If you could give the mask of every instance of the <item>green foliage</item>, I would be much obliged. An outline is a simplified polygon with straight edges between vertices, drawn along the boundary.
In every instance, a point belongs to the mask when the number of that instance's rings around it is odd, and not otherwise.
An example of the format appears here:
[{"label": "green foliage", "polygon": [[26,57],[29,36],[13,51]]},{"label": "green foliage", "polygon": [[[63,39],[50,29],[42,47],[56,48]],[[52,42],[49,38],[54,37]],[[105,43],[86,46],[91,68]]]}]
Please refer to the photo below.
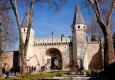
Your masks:
[{"label": "green foliage", "polygon": [[87,70],[86,73],[87,76],[96,76],[102,71],[104,70],[102,70],[90,69],[91,70]]},{"label": "green foliage", "polygon": [[58,71],[54,72],[55,76],[62,76],[69,73],[69,71],[68,71],[60,70],[62,71]]},{"label": "green foliage", "polygon": [[91,37],[91,41],[97,41],[96,35],[92,35]]},{"label": "green foliage", "polygon": [[0,78],[2,78],[2,74],[0,74]]},{"label": "green foliage", "polygon": [[22,77],[21,76],[15,77],[4,79],[0,79],[1,80],[35,80],[49,78],[55,77],[59,76],[57,77],[62,76],[63,76],[63,75],[68,73],[68,71],[62,71],[64,70],[60,71],[55,71],[48,73],[41,73],[33,75],[29,75]]}]

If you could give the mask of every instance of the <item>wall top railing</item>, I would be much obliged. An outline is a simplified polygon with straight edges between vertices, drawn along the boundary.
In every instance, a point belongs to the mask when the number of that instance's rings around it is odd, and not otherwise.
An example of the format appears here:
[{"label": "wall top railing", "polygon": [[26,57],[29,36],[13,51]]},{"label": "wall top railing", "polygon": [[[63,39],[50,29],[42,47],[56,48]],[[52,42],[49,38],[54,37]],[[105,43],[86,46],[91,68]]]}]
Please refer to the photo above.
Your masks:
[{"label": "wall top railing", "polygon": [[45,44],[50,43],[67,43],[71,42],[71,38],[70,37],[60,36],[57,36],[53,37],[42,37],[38,39],[37,40],[36,38],[34,43],[41,44],[47,43]]}]

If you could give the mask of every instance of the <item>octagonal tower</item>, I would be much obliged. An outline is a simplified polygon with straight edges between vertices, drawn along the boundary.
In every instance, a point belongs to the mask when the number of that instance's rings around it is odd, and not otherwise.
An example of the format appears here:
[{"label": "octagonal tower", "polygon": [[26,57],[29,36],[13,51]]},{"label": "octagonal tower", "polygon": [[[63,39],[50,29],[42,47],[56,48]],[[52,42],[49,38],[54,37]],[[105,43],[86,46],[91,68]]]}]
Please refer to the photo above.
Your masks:
[{"label": "octagonal tower", "polygon": [[[34,46],[34,33],[35,33],[33,28],[31,28],[30,31],[30,35],[29,39],[27,52],[26,57],[28,67],[29,66],[31,65],[36,66],[33,64],[37,62],[33,62],[35,61],[33,58],[31,59],[32,56],[34,56],[34,49],[33,44]],[[26,12],[22,26],[21,30],[22,32],[23,42],[25,45],[27,31],[28,29],[29,18],[29,14],[30,13]]]},{"label": "octagonal tower", "polygon": [[87,59],[87,52],[86,54],[87,47],[87,43],[86,34],[87,26],[86,26],[82,15],[79,7],[77,3],[77,5],[75,11],[74,18],[72,26],[73,40],[73,58],[76,62],[77,61],[78,64],[81,69],[86,69],[84,70],[88,69],[88,64],[86,64],[88,60]]}]

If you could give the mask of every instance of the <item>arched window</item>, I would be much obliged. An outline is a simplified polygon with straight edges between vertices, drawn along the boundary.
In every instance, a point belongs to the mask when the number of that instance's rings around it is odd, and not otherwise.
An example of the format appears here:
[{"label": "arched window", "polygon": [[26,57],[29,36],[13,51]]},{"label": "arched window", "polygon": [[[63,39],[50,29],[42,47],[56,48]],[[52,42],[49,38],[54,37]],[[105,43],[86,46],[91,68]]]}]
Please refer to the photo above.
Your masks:
[{"label": "arched window", "polygon": [[85,25],[84,28],[85,30]]},{"label": "arched window", "polygon": [[77,27],[80,28],[80,26]]},{"label": "arched window", "polygon": [[25,28],[24,31],[25,33]]}]

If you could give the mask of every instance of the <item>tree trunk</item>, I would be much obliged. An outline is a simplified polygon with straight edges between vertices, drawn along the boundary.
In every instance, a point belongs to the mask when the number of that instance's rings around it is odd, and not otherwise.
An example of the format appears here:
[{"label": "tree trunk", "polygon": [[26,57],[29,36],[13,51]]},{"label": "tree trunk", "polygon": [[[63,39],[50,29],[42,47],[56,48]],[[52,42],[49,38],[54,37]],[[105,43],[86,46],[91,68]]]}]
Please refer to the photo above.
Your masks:
[{"label": "tree trunk", "polygon": [[113,42],[112,33],[110,32],[110,28],[109,30],[107,25],[106,28],[106,30],[104,34],[104,55],[105,53],[104,58],[104,63],[105,67],[104,65],[105,68],[110,64],[114,62],[115,62],[115,58],[114,49]]},{"label": "tree trunk", "polygon": [[3,61],[2,54],[3,53],[2,46],[2,25],[1,18],[1,14],[0,17],[0,79],[2,76],[2,59]]},{"label": "tree trunk", "polygon": [[98,22],[102,31],[104,35],[104,68],[105,70],[107,66],[108,67],[111,63],[115,62],[115,57],[114,50],[113,41],[112,34],[110,29],[110,25],[107,26],[103,25],[98,19]]},{"label": "tree trunk", "polygon": [[22,61],[22,68],[21,72],[22,76],[25,76],[28,72],[27,71],[27,67],[26,58],[23,58]]},{"label": "tree trunk", "polygon": [[100,10],[99,1],[97,0],[88,0],[90,3],[96,15],[97,19],[97,21],[104,35],[104,68],[105,68],[111,64],[111,63],[115,62],[115,58],[114,49],[112,35],[110,28],[111,25],[112,15],[115,5],[115,0],[113,0],[110,8],[108,14],[106,22],[106,25],[103,20],[105,19],[103,18],[101,13],[102,13]]},{"label": "tree trunk", "polygon": [[24,47],[21,47],[24,45],[21,45],[20,50],[20,59],[21,63],[20,68],[21,66],[20,71],[23,77],[24,76],[25,76],[27,72],[26,67],[27,66],[26,61],[26,56],[24,56],[25,52]]},{"label": "tree trunk", "polygon": [[30,17],[29,15],[29,22],[27,26],[26,39],[24,45],[20,45],[23,46],[22,51],[23,55],[22,53],[22,73],[23,71],[22,75],[24,75],[28,73],[27,70],[27,60],[26,59],[28,47],[29,43],[30,35],[32,24],[32,20],[34,9],[34,0],[31,0],[31,11],[29,13]]},{"label": "tree trunk", "polygon": [[14,12],[18,26],[19,33],[20,39],[20,47],[19,45],[20,49],[20,53],[19,51],[20,56],[21,66],[21,72],[22,76],[26,75],[27,71],[27,70],[26,66],[27,68],[26,58],[28,46],[29,41],[30,33],[32,22],[33,13],[34,9],[34,0],[31,0],[30,14],[29,12],[30,16],[29,17],[29,23],[27,25],[27,30],[25,44],[23,41],[22,33],[21,28],[21,24],[18,10],[17,2],[18,1],[14,0],[14,5],[12,0],[9,0]]},{"label": "tree trunk", "polygon": [[2,59],[3,61],[2,54],[3,52],[0,48],[0,79],[2,76]]}]

